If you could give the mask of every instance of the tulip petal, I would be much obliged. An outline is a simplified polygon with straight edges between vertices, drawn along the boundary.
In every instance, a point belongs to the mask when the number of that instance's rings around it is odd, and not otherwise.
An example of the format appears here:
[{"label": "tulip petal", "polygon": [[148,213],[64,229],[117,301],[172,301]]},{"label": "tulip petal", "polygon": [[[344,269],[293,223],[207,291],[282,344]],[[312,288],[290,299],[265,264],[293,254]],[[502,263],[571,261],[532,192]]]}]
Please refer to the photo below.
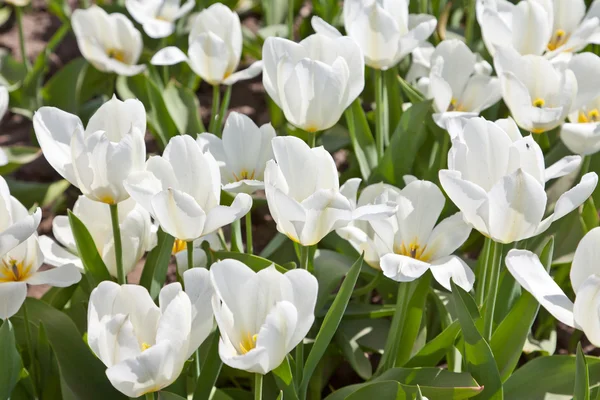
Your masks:
[{"label": "tulip petal", "polygon": [[336,28],[329,24],[321,18],[315,15],[311,19],[311,25],[315,32],[319,34],[324,35],[330,38],[335,39],[343,36]]},{"label": "tulip petal", "polygon": [[541,55],[545,49],[550,39],[552,33],[551,31],[552,27],[548,23],[548,16],[542,5],[534,1],[528,1],[524,2],[519,2],[513,10],[512,25],[512,44],[517,51],[521,54],[528,54]]},{"label": "tulip petal", "polygon": [[206,221],[203,229],[202,236],[207,235],[217,230],[222,227],[240,219],[250,211],[252,206],[252,197],[244,193],[240,193],[236,195],[231,206],[217,206],[210,210],[206,216]]},{"label": "tulip petal", "polygon": [[81,269],[73,264],[68,264],[36,273],[27,279],[27,284],[36,285],[47,284],[56,287],[67,287],[73,285],[81,280]]},{"label": "tulip petal", "polygon": [[[268,356],[268,364],[261,363],[261,370],[250,370],[250,372],[257,372],[265,374],[278,367],[284,361],[287,354],[290,351],[303,339],[304,335],[298,339],[297,334],[302,332],[297,331],[298,316],[297,311],[292,303],[285,301],[279,301],[271,309],[258,333],[256,344],[257,348],[266,348]],[[298,340],[298,342],[293,341]]]},{"label": "tulip petal", "polygon": [[190,67],[194,70],[194,72],[209,83],[213,85],[222,83],[225,78],[229,63],[229,58],[227,57],[228,51],[227,45],[224,40],[212,32],[204,32],[190,39],[188,54]]},{"label": "tulip petal", "polygon": [[600,246],[598,245],[600,242],[600,228],[594,228],[585,235],[579,243],[575,252],[570,271],[570,278],[573,290],[576,294],[587,278],[597,273],[597,266],[600,259]]},{"label": "tulip petal", "polygon": [[306,271],[301,269],[295,269],[285,273],[284,277],[290,281],[292,289],[293,298],[292,303],[297,313],[297,321],[295,329],[287,345],[294,347],[307,335],[314,321],[314,315],[318,290],[318,281],[313,275]]},{"label": "tulip petal", "polygon": [[24,282],[2,282],[0,285],[0,319],[6,320],[18,312],[25,300],[27,295],[27,284]]},{"label": "tulip petal", "polygon": [[560,196],[555,205],[554,212],[553,221],[558,220],[578,207],[591,195],[596,187],[598,180],[597,174],[593,172],[589,172],[583,176],[578,184]]},{"label": "tulip petal", "polygon": [[410,183],[403,189],[397,199],[399,210],[397,216],[399,231],[402,239],[407,246],[413,241],[424,244],[426,243],[444,207],[445,201],[445,197],[439,188],[431,182],[427,181],[419,180]]},{"label": "tulip petal", "polygon": [[574,73],[577,83],[577,95],[572,105],[572,110],[579,110],[588,104],[597,97],[600,92],[600,83],[596,78],[598,69],[600,71],[600,57],[592,53],[587,52],[585,53],[575,54],[569,62],[568,67]]},{"label": "tulip petal", "polygon": [[449,256],[437,260],[432,263],[430,269],[436,281],[447,290],[451,291],[451,280],[453,282],[464,290],[468,292],[472,290],[475,279],[475,276],[473,272],[465,262],[460,258],[456,256]]},{"label": "tulip petal", "polygon": [[44,256],[44,262],[52,266],[57,267],[67,264],[72,264],[81,270],[83,270],[83,265],[80,258],[59,245],[49,237],[44,235],[38,238],[40,247]]},{"label": "tulip petal", "polygon": [[[451,89],[451,93],[457,98],[463,93],[471,75],[473,74],[476,58],[475,54],[471,51],[465,43],[457,39],[443,40],[435,49],[431,57],[432,66],[436,65],[439,59],[443,60],[442,67],[439,71],[443,80],[448,83]],[[445,108],[439,111],[446,111]]]},{"label": "tulip petal", "polygon": [[40,222],[42,213],[40,208],[37,208],[34,214],[28,216],[18,221],[0,233],[0,254],[5,254],[26,240],[35,233]]},{"label": "tulip petal", "polygon": [[385,276],[397,282],[410,282],[416,280],[429,270],[431,266],[429,263],[414,259],[406,256],[391,253],[383,256],[380,260],[380,266]]},{"label": "tulip petal", "polygon": [[401,36],[398,42],[398,50],[394,60],[395,60],[394,64],[401,60],[429,38],[436,28],[437,22],[436,18],[434,16],[423,14],[411,15],[408,16],[408,26],[409,30],[407,34]]},{"label": "tulip petal", "polygon": [[599,151],[600,151],[600,124],[594,123],[564,123],[561,128],[560,138],[568,149],[574,153],[582,155],[591,155]]},{"label": "tulip petal", "polygon": [[223,80],[222,84],[227,85],[232,85],[240,81],[249,80],[254,78],[261,74],[263,70],[263,61],[257,61],[252,63],[248,68],[238,71],[230,75],[230,76]]},{"label": "tulip petal", "polygon": [[186,54],[178,48],[174,46],[169,46],[158,51],[152,58],[150,62],[153,65],[174,65],[183,62],[187,62],[188,58]]},{"label": "tulip petal", "polygon": [[[162,314],[158,322],[156,333],[156,342],[167,341],[173,341],[183,343],[188,340],[191,328],[191,322],[192,309],[190,300],[178,282],[166,285],[162,288],[159,295],[159,303]],[[186,359],[188,357],[182,356]]]},{"label": "tulip petal", "polygon": [[433,230],[430,235],[426,245],[426,250],[423,255],[432,261],[450,255],[455,251],[466,241],[469,236],[471,231],[471,227],[465,223],[462,212],[458,212],[453,215],[441,221]]},{"label": "tulip petal", "polygon": [[546,182],[569,174],[576,170],[581,164],[581,156],[566,156],[561,159],[549,167],[545,169],[544,176]]},{"label": "tulip petal", "polygon": [[357,196],[359,187],[362,180],[359,178],[349,178],[340,188],[340,193],[345,196],[355,208],[357,204]]},{"label": "tulip petal", "polygon": [[186,241],[194,240],[201,236],[208,218],[204,211],[197,203],[192,196],[178,190],[168,189],[155,195],[151,201],[152,209],[156,218],[164,231],[179,239]]},{"label": "tulip petal", "polygon": [[155,19],[147,19],[143,24],[143,28],[147,35],[151,38],[156,39],[160,39],[168,36],[172,34],[175,30],[175,26],[172,22]]},{"label": "tulip petal", "polygon": [[206,268],[191,268],[183,273],[183,278],[187,294],[190,300],[192,308],[191,317],[191,328],[187,358],[201,345],[211,332],[214,323],[213,312],[211,305],[211,299],[214,293],[209,272]]},{"label": "tulip petal", "polygon": [[596,345],[600,345],[600,319],[599,315],[600,295],[600,277],[594,274],[588,277],[581,285],[577,291],[573,309],[574,319],[576,326],[584,332],[592,344]]},{"label": "tulip petal", "polygon": [[270,37],[265,40],[262,49],[262,59],[264,63],[263,80],[263,85],[266,91],[276,104],[281,107],[281,101],[279,94],[278,83],[279,79],[278,75],[279,63],[284,54],[288,58],[289,62],[293,64],[297,62],[301,59],[306,56],[306,50],[299,44],[282,38]]}]

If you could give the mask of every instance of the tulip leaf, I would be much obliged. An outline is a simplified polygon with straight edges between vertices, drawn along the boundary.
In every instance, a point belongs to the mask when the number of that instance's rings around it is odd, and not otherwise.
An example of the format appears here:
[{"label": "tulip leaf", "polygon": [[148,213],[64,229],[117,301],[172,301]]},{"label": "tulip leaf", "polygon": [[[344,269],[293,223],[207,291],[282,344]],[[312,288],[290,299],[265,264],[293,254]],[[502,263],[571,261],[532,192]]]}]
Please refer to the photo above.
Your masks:
[{"label": "tulip leaf", "polygon": [[104,262],[99,253],[92,237],[85,226],[78,217],[69,210],[68,215],[70,225],[76,244],[78,254],[81,258],[86,274],[85,274],[90,284],[92,289],[105,280],[112,280]]},{"label": "tulip leaf", "polygon": [[[503,390],[502,383],[499,372],[490,347],[477,328],[471,315],[473,308],[477,309],[475,303],[470,295],[452,281],[452,296],[460,324],[464,341],[464,347],[463,356],[466,363],[466,368],[481,385],[485,388],[478,398],[483,400],[488,399],[503,399]],[[510,396],[505,398],[512,399]]]},{"label": "tulip leaf", "polygon": [[335,342],[342,351],[346,359],[350,364],[354,370],[362,379],[367,380],[371,378],[373,372],[370,361],[361,348],[357,341],[357,337],[350,337],[345,334],[344,330],[340,328],[335,334]]},{"label": "tulip leaf", "polygon": [[302,379],[300,386],[300,398],[304,398],[306,392],[311,378],[319,362],[325,353],[341,321],[357,281],[363,262],[362,254],[357,261],[352,266],[348,272],[329,310],[324,319],[305,363]]},{"label": "tulip leaf", "polygon": [[71,185],[67,180],[60,180],[49,184],[36,182],[24,181],[7,178],[6,181],[9,187],[11,194],[15,197],[28,208],[29,208],[37,204],[42,207],[46,207],[52,205],[52,203],[59,202],[59,199],[64,198],[66,189]]},{"label": "tulip leaf", "polygon": [[351,143],[358,162],[363,180],[367,180],[371,174],[371,172],[377,165],[377,151],[375,142],[364,111],[361,104],[360,99],[357,98],[345,112],[346,120]]},{"label": "tulip leaf", "polygon": [[173,393],[164,391],[162,391],[158,393],[158,400],[186,400],[185,398]]},{"label": "tulip leaf", "polygon": [[272,371],[276,383],[278,388],[285,394],[285,399],[298,399],[293,380],[293,375],[288,355],[284,360],[277,368]]},{"label": "tulip leaf", "polygon": [[[386,90],[389,111],[390,110],[389,117],[390,118],[389,125],[391,128],[391,132],[395,132],[402,114],[401,112],[403,100],[401,91],[401,87],[398,80],[398,70],[395,68],[391,68],[383,72],[384,83]],[[389,146],[389,143],[385,144]]]},{"label": "tulip leaf", "polygon": [[4,176],[9,174],[22,166],[31,162],[41,155],[41,150],[35,147],[29,146],[11,145],[13,146],[2,147],[2,149],[6,155],[8,163],[6,165],[0,166],[0,175]]},{"label": "tulip leaf", "polygon": [[422,94],[399,75],[397,75],[397,78],[403,91],[406,95],[409,101],[413,104],[419,103],[425,100],[425,96]]},{"label": "tulip leaf", "polygon": [[49,304],[55,308],[59,309],[63,309],[68,302],[69,302],[75,291],[79,286],[79,284],[74,284],[65,288],[57,287],[51,287],[41,298],[41,300]]},{"label": "tulip leaf", "polygon": [[279,272],[284,273],[288,271],[287,269],[280,265],[276,264],[269,260],[255,255],[244,253],[221,251],[212,252],[214,257],[219,260],[230,259],[234,259],[242,262],[252,269],[253,271],[257,272],[272,265],[275,265],[275,267]]},{"label": "tulip leaf", "polygon": [[[330,250],[317,249],[313,260],[314,270],[314,274],[318,281],[319,285],[315,312],[322,317],[321,312],[324,312],[324,308],[327,303],[330,294],[339,286],[340,282],[347,274],[352,265],[354,260],[347,256]],[[346,312],[343,317],[347,317]]]},{"label": "tulip leaf", "polygon": [[448,351],[453,346],[460,331],[460,325],[458,321],[454,321],[436,337],[425,344],[405,365],[406,367],[427,366],[436,366]]},{"label": "tulip leaf", "polygon": [[169,113],[180,134],[189,134],[194,137],[198,134],[206,131],[199,114],[200,106],[198,99],[194,93],[189,88],[185,87],[173,80],[170,80],[163,93],[164,102]]},{"label": "tulip leaf", "polygon": [[10,320],[5,320],[0,328],[0,399],[9,399],[13,390],[19,380],[22,367],[22,360],[16,347],[15,332]]},{"label": "tulip leaf", "polygon": [[576,361],[576,367],[575,380],[574,395],[573,400],[590,400],[589,379],[589,373],[585,357],[580,342],[577,346]]},{"label": "tulip leaf", "polygon": [[580,210],[580,218],[584,232],[586,233],[600,225],[600,221],[597,209],[594,202],[593,197],[589,197],[582,206]]},{"label": "tulip leaf", "polygon": [[[509,313],[498,326],[494,333],[490,342],[490,346],[497,364],[502,380],[505,381],[515,369],[522,353],[523,349],[539,308],[539,304],[535,298],[527,291],[522,291],[521,296],[514,305]],[[549,270],[552,262],[554,246],[554,239],[551,237],[543,249],[540,256],[540,260],[547,270]]]},{"label": "tulip leaf", "polygon": [[218,349],[220,338],[219,330],[217,328],[201,347],[208,346],[208,350],[200,369],[200,375],[197,380],[193,398],[193,400],[201,400],[208,399],[216,382],[222,367],[222,362],[220,358]]},{"label": "tulip leaf", "polygon": [[149,292],[152,298],[155,299],[158,297],[159,293],[165,282],[169,263],[171,259],[172,249],[173,249],[174,237],[166,233],[160,228],[157,235],[157,244],[148,254],[140,280],[140,285],[144,286]]},{"label": "tulip leaf", "polygon": [[[116,399],[128,399],[112,387],[105,374],[106,367],[94,355],[83,340],[73,321],[64,313],[39,300],[32,298],[27,298],[26,303],[32,337],[39,337],[39,331],[42,323],[48,341],[52,347],[60,372],[63,396],[67,398],[76,398],[89,400]],[[23,314],[22,310],[13,318],[18,335],[25,335]],[[65,392],[70,392],[74,396],[65,396]]]}]

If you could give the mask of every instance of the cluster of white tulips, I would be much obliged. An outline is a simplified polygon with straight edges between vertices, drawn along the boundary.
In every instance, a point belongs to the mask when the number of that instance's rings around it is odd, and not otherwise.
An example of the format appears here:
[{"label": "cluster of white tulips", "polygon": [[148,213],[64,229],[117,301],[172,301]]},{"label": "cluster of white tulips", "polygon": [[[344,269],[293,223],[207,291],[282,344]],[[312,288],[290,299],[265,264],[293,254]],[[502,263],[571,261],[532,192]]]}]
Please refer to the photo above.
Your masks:
[{"label": "cluster of white tulips", "polygon": [[[240,70],[248,40],[237,12],[218,2],[195,13],[195,0],[125,0],[114,13],[95,5],[73,11],[69,18],[80,52],[90,66],[116,80],[116,87],[89,118],[40,102],[31,116],[36,139],[49,166],[81,192],[68,214],[54,217],[51,236],[37,234],[43,212],[37,206],[29,210],[9,192],[10,181],[0,178],[0,336],[17,326],[24,326],[29,387],[32,398],[46,398],[40,350],[31,343],[47,336],[55,353],[61,350],[37,300],[27,299],[28,285],[48,285],[66,299],[56,308],[68,310],[90,350],[103,366],[111,395],[154,399],[154,392],[177,393],[188,399],[232,398],[219,389],[220,364],[252,374],[254,398],[318,399],[331,386],[331,399],[461,399],[476,396],[487,399],[532,399],[549,392],[589,400],[590,389],[600,383],[596,358],[579,355],[558,367],[535,364],[545,377],[570,369],[569,392],[553,383],[527,388],[533,375],[516,368],[540,305],[560,322],[583,333],[593,346],[600,346],[600,220],[592,198],[599,179],[591,164],[600,147],[600,59],[594,46],[600,44],[600,0],[587,9],[584,0],[478,0],[468,7],[464,37],[446,30],[451,3],[438,22],[426,0],[413,15],[406,0],[344,0],[340,13],[344,23],[336,27],[315,14],[310,21],[315,33],[294,42],[294,1],[289,2],[288,38],[270,36],[260,42],[262,59]],[[156,100],[186,69],[213,88],[212,112],[208,129],[165,135],[166,111],[185,106],[167,97]],[[286,121],[258,126],[249,116],[233,111],[225,117],[233,85],[260,76],[270,105]],[[574,302],[569,299],[564,272],[551,271],[554,241],[546,236],[570,230],[580,243],[568,263]],[[279,233],[261,254],[254,249],[251,211],[264,201]],[[326,384],[339,362],[339,352],[366,383],[339,388]],[[12,360],[1,367],[0,396],[17,386]],[[6,112],[15,89],[0,83],[0,119]],[[158,154],[148,153],[146,131],[162,131]],[[74,378],[62,378],[62,395],[82,398]],[[329,150],[345,147],[349,169],[340,176],[338,159]],[[375,319],[392,316],[384,321],[382,343],[372,344]],[[473,50],[474,21],[481,27],[481,55]],[[147,80],[141,93],[125,86],[138,75]],[[335,130],[344,131],[344,145],[331,145]],[[281,249],[286,245],[295,250],[285,264]],[[56,357],[62,374],[72,359]],[[178,46],[177,36],[188,35],[185,51]],[[1,152],[0,169],[11,160]],[[177,266],[167,277],[171,258]],[[87,319],[76,313],[87,306]],[[174,86],[188,90],[185,79]],[[233,373],[226,376],[240,389]]]}]

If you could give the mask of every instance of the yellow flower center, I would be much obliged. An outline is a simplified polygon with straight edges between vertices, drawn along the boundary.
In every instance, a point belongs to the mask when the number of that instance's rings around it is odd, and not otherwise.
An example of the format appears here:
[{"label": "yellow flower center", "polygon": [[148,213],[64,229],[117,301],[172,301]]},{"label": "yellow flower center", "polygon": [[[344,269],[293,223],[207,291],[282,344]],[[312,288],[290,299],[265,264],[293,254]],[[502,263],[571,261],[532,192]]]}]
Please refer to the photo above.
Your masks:
[{"label": "yellow flower center", "polygon": [[120,62],[125,62],[125,54],[122,50],[111,48],[113,49],[108,49],[106,52],[109,58],[115,59],[116,60]]},{"label": "yellow flower center", "polygon": [[424,252],[426,251],[428,245],[422,246],[414,241],[406,245],[403,241],[398,249],[396,246],[393,251],[397,254],[403,255],[417,260],[424,261],[428,261],[431,255]]},{"label": "yellow flower center", "polygon": [[239,344],[239,348],[240,348],[242,354],[246,354],[247,353],[256,347],[257,336],[259,336],[256,334],[252,335],[248,332],[244,335],[242,335],[242,339]]},{"label": "yellow flower center", "polygon": [[560,29],[558,29],[553,35],[550,41],[547,46],[548,50],[552,51],[566,43],[569,37],[564,30]]},{"label": "yellow flower center", "polygon": [[456,98],[452,98],[452,99],[449,106],[447,111],[464,111],[464,107],[460,104],[458,104],[458,100]]},{"label": "yellow flower center", "polygon": [[598,109],[592,109],[586,113],[580,111],[578,115],[578,122],[580,123],[597,122],[600,120],[600,113]]},{"label": "yellow flower center", "polygon": [[252,170],[250,173],[248,170],[244,169],[243,168],[240,172],[239,176],[234,173],[233,174],[234,178],[236,181],[237,182],[243,180],[253,180],[255,176],[255,170]]},{"label": "yellow flower center", "polygon": [[31,265],[24,266],[22,262],[18,262],[11,258],[10,259],[2,261],[2,265],[0,268],[0,283],[5,282],[21,282],[26,280],[30,275]]},{"label": "yellow flower center", "polygon": [[111,205],[116,204],[116,203],[114,199],[111,195],[106,195],[98,197],[98,201]]},{"label": "yellow flower center", "polygon": [[545,101],[544,100],[540,98],[536,98],[532,103],[534,107],[541,108],[545,105]]},{"label": "yellow flower center", "polygon": [[184,241],[180,239],[175,239],[172,249],[172,254],[174,255],[184,250],[186,250],[187,246],[187,242]]},{"label": "yellow flower center", "polygon": [[150,348],[151,347],[153,346],[145,342],[141,344],[141,350],[142,352]]}]

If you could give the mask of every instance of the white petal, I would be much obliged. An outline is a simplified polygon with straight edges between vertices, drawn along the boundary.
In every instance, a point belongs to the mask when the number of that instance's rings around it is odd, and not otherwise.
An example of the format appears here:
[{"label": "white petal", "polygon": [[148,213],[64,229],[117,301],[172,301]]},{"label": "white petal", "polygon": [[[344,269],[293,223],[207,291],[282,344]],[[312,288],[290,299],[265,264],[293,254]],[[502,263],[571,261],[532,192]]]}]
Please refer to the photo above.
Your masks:
[{"label": "white petal", "polygon": [[153,65],[172,65],[188,61],[188,57],[178,48],[174,46],[170,46],[162,49],[157,52],[152,58],[150,62]]},{"label": "white petal", "polygon": [[308,333],[314,321],[314,315],[318,290],[318,281],[313,275],[306,271],[301,269],[296,269],[285,273],[284,277],[290,281],[293,295],[293,304],[297,312],[297,324],[293,334],[290,339],[289,346],[294,346],[299,343]]},{"label": "white petal", "polygon": [[380,261],[381,268],[385,276],[393,280],[400,282],[411,282],[423,275],[432,266],[428,263],[405,256],[391,253],[383,256]]},{"label": "white petal", "polygon": [[159,303],[162,314],[158,322],[156,334],[156,342],[167,341],[173,341],[183,343],[188,340],[191,328],[191,319],[192,309],[190,300],[178,282],[164,286],[161,290],[159,296]]},{"label": "white petal", "polygon": [[261,371],[251,371],[265,374],[278,367],[284,360],[288,352],[292,350],[304,337],[295,337],[298,320],[298,316],[296,308],[290,302],[282,301],[275,304],[267,315],[265,323],[261,327],[257,337],[256,345],[258,349],[263,348],[267,349],[269,363],[266,365],[261,365]]},{"label": "white petal", "polygon": [[27,285],[23,282],[2,282],[0,285],[0,318],[5,320],[11,317],[18,312],[25,300],[27,295]]},{"label": "white petal", "polygon": [[599,313],[600,299],[600,277],[597,275],[591,275],[583,282],[576,293],[576,297],[573,309],[574,319],[577,327],[582,329],[592,344],[596,345],[600,345],[600,317]]},{"label": "white petal", "polygon": [[315,15],[311,19],[311,25],[315,32],[319,34],[327,36],[333,39],[337,38],[342,36],[340,32],[336,28],[329,24],[321,18]]},{"label": "white petal", "polygon": [[243,70],[238,71],[230,75],[230,76],[223,80],[222,84],[227,85],[232,85],[239,81],[247,80],[252,79],[256,77],[263,72],[263,61],[256,61],[247,68]]},{"label": "white petal", "polygon": [[564,123],[561,128],[560,138],[569,150],[576,154],[585,155],[591,155],[599,151],[600,151],[600,125],[595,123]]},{"label": "white petal", "polygon": [[143,26],[144,30],[149,37],[154,39],[158,39],[166,37],[172,34],[176,26],[172,22],[155,19],[149,19],[143,22]]},{"label": "white petal", "polygon": [[210,333],[213,327],[213,311],[211,305],[211,299],[214,293],[210,277],[209,271],[204,268],[193,268],[183,272],[183,278],[187,294],[191,302],[192,308],[192,315],[191,313],[192,322],[189,343],[188,357],[203,343]]},{"label": "white petal", "polygon": [[40,222],[42,213],[40,208],[37,208],[34,214],[28,216],[18,221],[0,233],[0,254],[5,254],[26,240],[35,233]]},{"label": "white petal", "polygon": [[577,169],[581,163],[581,157],[577,156],[566,156],[561,159],[546,169],[544,173],[546,183],[550,180],[558,178],[569,174]]},{"label": "white petal", "polygon": [[456,256],[450,256],[434,261],[431,265],[430,269],[433,276],[440,285],[451,291],[451,280],[465,291],[469,292],[473,287],[475,276],[473,272],[465,262],[460,258]]},{"label": "white petal", "polygon": [[218,206],[210,210],[206,216],[206,221],[201,236],[210,234],[222,227],[240,219],[249,212],[252,206],[252,197],[244,193],[240,193],[235,197],[231,206]]},{"label": "white petal", "polygon": [[35,274],[27,279],[27,283],[34,285],[46,284],[57,287],[67,287],[73,285],[81,280],[81,269],[73,264],[67,264],[56,268],[52,268],[47,270],[35,273]]},{"label": "white petal", "polygon": [[427,242],[427,247],[424,255],[431,260],[435,260],[450,255],[466,241],[471,231],[471,227],[465,223],[462,213],[458,212],[440,222],[433,230]]},{"label": "white petal", "polygon": [[600,259],[600,228],[594,228],[584,236],[577,246],[571,267],[570,274],[570,278],[573,289],[575,293],[578,293],[580,287],[587,278],[597,273],[597,266]]},{"label": "white petal", "polygon": [[73,264],[82,271],[83,269],[83,265],[80,258],[59,245],[46,235],[38,237],[39,244],[44,256],[44,262],[55,267],[58,267],[67,264]]},{"label": "white petal", "polygon": [[208,216],[190,195],[177,190],[168,189],[157,194],[153,197],[151,202],[154,213],[162,228],[168,233],[177,238],[185,241],[194,240],[201,236]]},{"label": "white petal", "polygon": [[554,210],[553,221],[555,221],[569,213],[581,205],[593,192],[596,187],[598,180],[597,174],[593,172],[589,172],[582,177],[580,182],[574,187],[560,196],[555,205]]}]

